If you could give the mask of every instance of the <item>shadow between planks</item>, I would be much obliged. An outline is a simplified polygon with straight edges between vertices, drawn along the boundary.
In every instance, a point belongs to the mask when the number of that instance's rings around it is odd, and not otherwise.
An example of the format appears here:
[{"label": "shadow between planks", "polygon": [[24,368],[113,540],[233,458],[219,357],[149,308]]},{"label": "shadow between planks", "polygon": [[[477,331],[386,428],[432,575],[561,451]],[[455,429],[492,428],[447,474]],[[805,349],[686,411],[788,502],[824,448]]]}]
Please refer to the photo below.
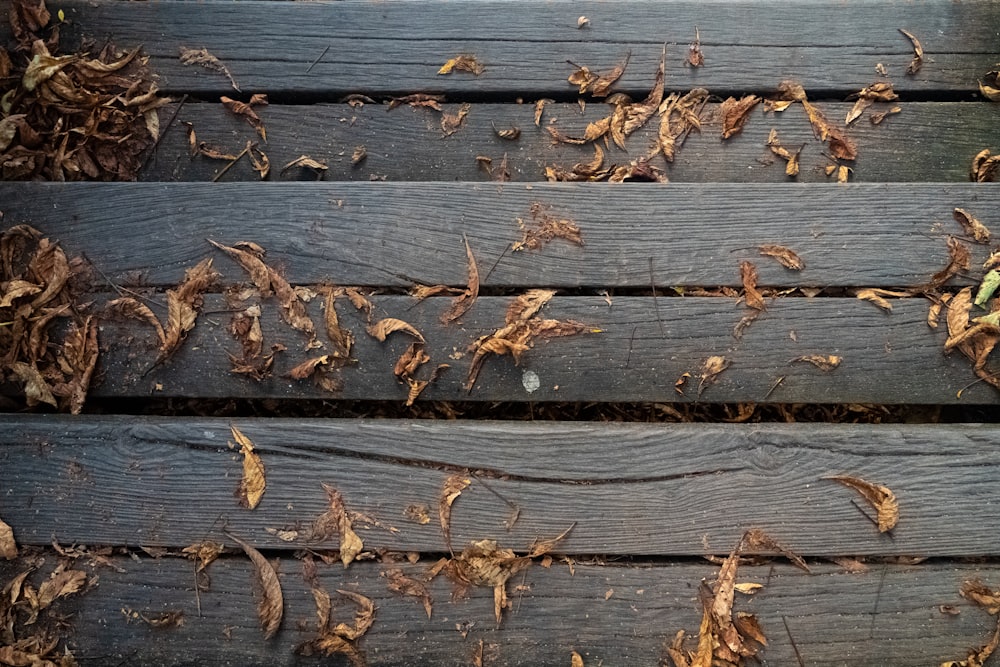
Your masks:
[{"label": "shadow between planks", "polygon": [[[466,475],[472,483],[454,503],[450,526],[456,550],[474,540],[495,539],[503,546],[526,552],[537,540],[553,538],[574,526],[558,549],[576,555],[683,557],[729,552],[746,529],[759,527],[797,553],[810,557],[850,555],[966,558],[996,555],[997,517],[990,500],[1000,494],[1000,455],[994,449],[998,428],[984,425],[898,426],[813,424],[725,425],[407,421],[403,420],[303,420],[88,416],[84,418],[28,415],[8,417],[0,441],[0,493],[3,517],[22,545],[46,546],[52,542],[177,548],[206,539],[225,540],[224,528],[263,549],[336,548],[336,543],[309,543],[304,536],[327,505],[324,483],[341,491],[347,510],[375,518],[383,527],[355,523],[367,549],[430,553],[448,551],[437,517],[440,491],[449,475]],[[889,486],[899,499],[900,521],[891,534],[879,534],[868,516],[872,511],[851,491],[823,477],[848,474]],[[235,496],[242,473],[241,455],[229,445],[233,424],[255,443],[266,470],[267,490],[255,511],[242,510]],[[407,508],[423,508],[431,517],[425,525],[406,517]],[[275,530],[300,531],[291,543],[276,537]],[[518,519],[506,529],[516,507]]]},{"label": "shadow between planks", "polygon": [[[491,181],[499,175],[505,154],[511,182],[544,181],[547,165],[566,168],[594,160],[594,147],[555,143],[546,128],[551,127],[569,136],[582,136],[588,123],[609,115],[612,109],[600,100],[591,100],[583,110],[578,104],[547,104],[538,128],[534,122],[534,99],[521,104],[472,104],[464,124],[454,135],[443,137],[440,112],[403,106],[389,111],[383,103],[353,108],[345,104],[273,105],[256,108],[268,132],[266,144],[247,123],[216,104],[189,101],[179,108],[170,105],[161,112],[162,140],[139,177],[145,181],[209,181],[229,162],[191,156],[185,124],[192,123],[197,139],[237,154],[248,141],[256,141],[272,162],[270,180],[316,180],[316,173],[308,169],[281,169],[304,153],[327,164],[324,181]],[[993,125],[997,110],[989,103],[899,102],[902,111],[875,126],[868,120],[871,113],[886,111],[894,105],[878,103],[845,131],[858,145],[858,159],[851,163],[851,182],[967,182],[973,156],[985,148],[995,148],[985,130]],[[709,104],[703,112],[701,133],[690,133],[671,164],[659,156],[650,161],[673,182],[830,182],[824,168],[832,163],[825,145],[816,139],[804,110],[798,104],[778,114],[755,110],[741,133],[723,142],[717,104]],[[605,165],[624,164],[649,154],[656,141],[660,121],[656,117],[625,140],[628,153],[599,142],[605,153]],[[773,155],[766,145],[772,127],[782,145],[793,153],[801,147],[799,176],[785,176],[785,161]],[[243,159],[226,172],[221,181],[260,181],[249,160]],[[853,103],[816,103],[831,122],[842,123]],[[512,142],[498,137],[494,130],[521,129],[519,138]],[[352,162],[354,149],[364,145],[367,157],[357,165]],[[444,104],[445,113],[457,114],[459,104]],[[489,157],[491,174],[475,158]],[[165,127],[176,110],[175,125]]]},{"label": "shadow between planks", "polygon": [[[901,1],[873,3],[795,2],[767,7],[737,3],[636,3],[562,2],[389,3],[343,2],[333,3],[207,2],[194,5],[172,2],[132,4],[70,0],[62,5],[70,23],[63,28],[70,44],[83,33],[101,43],[110,36],[124,46],[143,45],[166,93],[228,94],[233,91],[224,75],[180,64],[179,47],[206,48],[225,63],[244,91],[332,100],[349,93],[449,92],[469,96],[564,95],[574,92],[565,79],[573,70],[566,58],[600,71],[613,68],[631,51],[633,58],[618,88],[640,100],[648,90],[665,43],[668,61],[667,88],[701,87],[729,93],[770,90],[781,79],[798,79],[807,89],[842,96],[872,82],[879,62],[885,65],[900,92],[970,98],[977,92],[976,80],[992,67],[996,59],[994,27],[1000,17],[995,3],[932,4],[916,7]],[[436,74],[446,60],[460,54],[474,54],[487,68],[480,77],[459,73],[446,77]],[[897,29],[906,28],[921,40],[927,57],[916,76],[903,75],[913,56],[912,45]],[[700,32],[706,66],[696,69],[682,65],[697,28]],[[580,15],[590,18],[589,27],[577,28]]]},{"label": "shadow between planks", "polygon": [[[379,573],[396,566],[412,577],[421,577],[431,563],[403,564],[354,563],[348,568],[319,565],[319,584],[333,596],[332,622],[350,623],[357,606],[334,591],[338,588],[369,596],[376,604],[375,623],[358,644],[369,665],[471,665],[480,641],[484,642],[484,665],[567,665],[572,650],[581,654],[587,665],[657,665],[664,647],[681,628],[696,636],[701,613],[696,591],[702,579],[714,580],[719,568],[706,563],[606,565],[577,563],[573,574],[558,560],[547,570],[536,564],[508,584],[512,607],[496,627],[491,590],[473,587],[466,598],[451,598],[452,587],[443,576],[428,585],[433,601],[433,617],[428,619],[419,601],[390,593]],[[812,575],[778,563],[740,567],[738,581],[764,584],[754,596],[737,595],[735,610],[757,614],[769,643],[761,655],[765,664],[795,665],[797,649],[806,665],[889,665],[938,664],[944,660],[964,658],[971,649],[987,642],[995,624],[992,618],[957,595],[965,579],[981,578],[995,588],[1000,571],[993,565],[937,563],[914,566],[873,564],[869,573],[849,574],[832,565],[814,564]],[[193,564],[179,559],[115,558],[111,561],[124,572],[98,567],[99,586],[57,603],[55,609],[72,615],[67,640],[80,665],[141,664],[168,666],[198,664],[280,665],[349,664],[343,656],[325,660],[295,656],[294,648],[316,636],[316,606],[295,559],[279,559],[278,570],[284,596],[284,624],[275,638],[265,642],[256,621],[256,604],[250,563],[247,559],[224,557],[209,566],[210,588],[195,597]],[[165,612],[184,612],[182,627],[156,629],[126,617],[136,611],[154,619]],[[7,580],[22,568],[18,562],[0,564],[0,579]],[[941,613],[940,605],[953,605],[958,615]],[[49,570],[54,557],[41,570]]]}]

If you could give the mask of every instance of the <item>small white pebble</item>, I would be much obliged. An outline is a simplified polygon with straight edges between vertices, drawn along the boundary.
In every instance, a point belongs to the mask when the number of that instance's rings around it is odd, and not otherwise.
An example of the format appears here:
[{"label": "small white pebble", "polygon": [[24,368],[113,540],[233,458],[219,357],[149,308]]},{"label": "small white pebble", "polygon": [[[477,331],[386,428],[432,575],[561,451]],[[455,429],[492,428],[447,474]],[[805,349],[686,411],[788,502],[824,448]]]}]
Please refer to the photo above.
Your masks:
[{"label": "small white pebble", "polygon": [[532,393],[540,388],[540,377],[533,371],[527,370],[523,372],[522,383],[525,389],[528,393]]},{"label": "small white pebble", "polygon": [[589,18],[585,16],[580,16],[577,22],[578,30],[589,26],[590,22]]}]

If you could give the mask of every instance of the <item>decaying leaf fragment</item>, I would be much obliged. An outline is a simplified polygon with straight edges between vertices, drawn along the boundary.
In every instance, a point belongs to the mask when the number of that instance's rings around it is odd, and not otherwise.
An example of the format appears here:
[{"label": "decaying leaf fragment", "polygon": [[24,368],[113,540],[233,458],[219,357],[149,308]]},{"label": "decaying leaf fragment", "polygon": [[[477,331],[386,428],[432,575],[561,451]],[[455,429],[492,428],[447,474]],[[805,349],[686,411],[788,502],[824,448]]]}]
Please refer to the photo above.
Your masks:
[{"label": "decaying leaf fragment", "polygon": [[132,297],[121,297],[107,303],[105,307],[110,311],[113,311],[124,317],[147,323],[154,327],[161,344],[165,344],[166,339],[164,330],[159,320],[149,307]]},{"label": "decaying leaf fragment", "polygon": [[902,110],[900,106],[893,106],[887,110],[879,112],[873,112],[869,118],[872,125],[880,125],[888,116],[898,114]]},{"label": "decaying leaf fragment", "polygon": [[912,45],[914,53],[913,58],[907,68],[906,74],[910,75],[914,75],[919,72],[923,64],[924,54],[923,48],[920,42],[914,34],[902,29],[898,31],[908,38]]},{"label": "decaying leaf fragment", "polygon": [[217,58],[205,48],[197,49],[192,49],[182,46],[180,48],[180,60],[183,65],[197,65],[207,69],[221,73],[228,79],[231,85],[235,90],[240,91],[239,87],[228,68]]},{"label": "decaying leaf fragment", "polygon": [[545,107],[549,104],[554,103],[554,100],[544,98],[538,100],[535,105],[534,118],[534,123],[536,127],[540,127],[541,122]]},{"label": "decaying leaf fragment", "polygon": [[220,101],[226,109],[232,113],[245,119],[248,124],[255,129],[262,139],[266,142],[266,131],[263,121],[254,109],[255,106],[266,106],[268,102],[266,94],[253,94],[248,104],[225,96],[220,97]]},{"label": "decaying leaf fragment", "polygon": [[0,518],[0,558],[7,560],[14,560],[18,555],[18,549],[14,537],[12,528]]},{"label": "decaying leaf fragment", "polygon": [[804,262],[799,255],[790,249],[784,246],[771,244],[764,244],[757,247],[761,255],[774,258],[786,268],[793,270],[799,271],[805,268]]},{"label": "decaying leaf fragment", "polygon": [[522,228],[522,239],[512,244],[511,249],[515,252],[525,249],[534,250],[540,249],[550,241],[557,238],[564,239],[580,246],[584,245],[580,228],[574,221],[549,214],[550,207],[540,202],[532,202],[529,211],[535,226]]},{"label": "decaying leaf fragment", "polygon": [[977,243],[985,244],[989,243],[990,237],[990,230],[970,213],[964,209],[960,208],[955,208],[953,212],[954,219],[960,224],[967,234],[971,235]]},{"label": "decaying leaf fragment", "polygon": [[705,389],[715,383],[719,375],[728,368],[732,364],[724,356],[714,355],[707,358],[700,369],[700,379],[698,389],[698,396],[700,397]]},{"label": "decaying leaf fragment", "polygon": [[797,357],[791,360],[792,363],[797,362],[807,362],[826,372],[832,371],[838,367],[842,361],[842,357],[835,355],[805,355]]},{"label": "decaying leaf fragment", "polygon": [[966,271],[970,268],[971,260],[971,254],[968,247],[955,237],[949,236],[947,241],[947,245],[949,253],[949,262],[944,268],[933,275],[928,286],[934,288],[942,286],[961,271]]},{"label": "decaying leaf fragment", "polygon": [[685,62],[688,65],[694,68],[701,67],[704,63],[704,56],[701,48],[700,33],[696,26],[695,33],[695,39],[689,46],[689,50]]},{"label": "decaying leaf fragment", "polygon": [[363,652],[358,645],[358,641],[367,633],[374,623],[376,609],[372,600],[364,595],[350,591],[338,589],[337,593],[351,600],[357,607],[352,624],[338,623],[333,627],[332,604],[329,594],[318,585],[315,580],[311,582],[313,596],[317,606],[318,634],[316,638],[297,647],[296,654],[310,656],[318,652],[327,656],[344,655],[353,667],[365,667],[368,663]]},{"label": "decaying leaf fragment", "polygon": [[883,297],[902,298],[912,296],[912,292],[904,291],[895,291],[878,288],[866,288],[855,291],[855,296],[859,299],[870,301],[881,309],[887,312],[892,311],[892,303]]},{"label": "decaying leaf fragment", "polygon": [[894,494],[888,487],[878,485],[856,477],[848,476],[830,476],[825,478],[839,483],[858,492],[877,512],[877,523],[879,532],[889,532],[896,526],[899,516],[898,503]]},{"label": "decaying leaf fragment", "polygon": [[202,542],[193,544],[182,549],[182,553],[190,559],[198,562],[197,571],[202,572],[224,552],[224,545],[210,541],[204,541]]},{"label": "decaying leaf fragment", "polygon": [[1000,169],[1000,154],[996,155],[992,155],[990,150],[984,149],[974,156],[970,173],[971,180],[975,182],[991,182],[995,180],[998,169]]},{"label": "decaying leaf fragment", "polygon": [[[1000,594],[987,586],[981,581],[976,579],[963,582],[960,588],[960,594],[967,599],[982,607],[990,614],[996,616],[1000,613]],[[992,654],[1000,647],[1000,617],[997,618],[997,626],[990,640],[983,646],[970,652],[966,660],[942,662],[941,667],[984,667]]]},{"label": "decaying leaf fragment", "polygon": [[720,106],[719,111],[722,118],[722,139],[728,139],[741,131],[749,119],[751,111],[761,102],[761,98],[755,95],[748,95],[738,100],[732,97],[727,98]]},{"label": "decaying leaf fragment", "polygon": [[471,104],[466,103],[460,107],[456,114],[442,113],[440,124],[444,137],[450,136],[456,132],[464,125],[466,117],[471,109]]},{"label": "decaying leaf fragment", "polygon": [[266,486],[265,469],[261,458],[254,450],[254,443],[248,438],[235,426],[231,426],[232,436],[240,448],[240,452],[243,456],[243,475],[237,492],[237,496],[242,506],[251,510],[257,507],[265,491]]},{"label": "decaying leaf fragment", "polygon": [[467,258],[468,277],[467,288],[452,303],[449,307],[440,317],[441,324],[449,324],[466,314],[474,305],[479,293],[480,281],[477,262],[466,237],[464,241]]},{"label": "decaying leaf fragment", "polygon": [[668,162],[673,162],[677,151],[682,147],[684,142],[692,130],[700,133],[701,125],[700,114],[708,100],[709,92],[703,88],[696,88],[681,96],[677,93],[672,93],[661,104],[659,108],[661,119],[657,137],[658,141],[658,147]]},{"label": "decaying leaf fragment", "polygon": [[284,165],[280,172],[283,174],[290,169],[299,167],[311,169],[317,172],[323,172],[328,170],[328,166],[324,162],[316,160],[307,155],[302,155],[297,158]]},{"label": "decaying leaf fragment", "polygon": [[590,92],[595,97],[607,97],[610,87],[623,75],[632,54],[629,52],[622,63],[611,70],[602,74],[592,72],[589,68],[567,61],[571,65],[577,68],[575,72],[568,77],[568,83],[578,86],[580,95]]},{"label": "decaying leaf fragment", "polygon": [[363,540],[354,532],[352,519],[345,506],[342,494],[333,487],[323,483],[322,485],[328,499],[328,509],[315,520],[311,529],[309,537],[310,541],[320,542],[331,538],[335,534],[339,536],[339,557],[345,568],[358,557],[363,550]]},{"label": "decaying leaf fragment", "polygon": [[260,597],[257,604],[259,621],[266,641],[275,635],[281,624],[283,613],[283,595],[277,574],[273,566],[259,551],[249,544],[231,534],[226,534],[241,547],[250,559],[254,567],[254,577]]},{"label": "decaying leaf fragment", "polygon": [[797,176],[799,173],[799,157],[804,146],[794,153],[782,146],[778,138],[776,129],[772,128],[766,144],[773,154],[786,160],[786,166],[785,173],[789,176]]},{"label": "decaying leaf fragment", "polygon": [[666,47],[664,46],[654,80],[654,84],[647,97],[641,102],[625,105],[623,109],[623,117],[621,125],[621,132],[626,137],[645,125],[648,120],[656,113],[663,99],[664,87],[665,63]]},{"label": "decaying leaf fragment", "polygon": [[179,348],[185,335],[194,328],[197,316],[203,305],[203,293],[219,279],[219,274],[212,269],[212,258],[207,258],[194,267],[186,271],[182,283],[177,287],[166,291],[168,310],[167,324],[164,328],[164,340],[154,366],[158,365],[172,356]]},{"label": "decaying leaf fragment", "polygon": [[438,74],[443,75],[450,74],[455,71],[462,71],[470,73],[476,76],[482,74],[486,67],[476,59],[475,55],[460,55],[450,59],[439,69]]},{"label": "decaying leaf fragment", "polygon": [[756,310],[765,310],[766,306],[762,295],[757,289],[758,273],[756,267],[752,262],[746,261],[742,261],[740,265],[740,274],[741,280],[744,290],[744,295],[747,306]]},{"label": "decaying leaf fragment", "polygon": [[988,100],[994,102],[1000,102],[1000,71],[994,70],[986,73],[984,80],[979,81],[979,88],[982,95]]},{"label": "decaying leaf fragment", "polygon": [[471,480],[460,475],[452,475],[447,478],[442,486],[439,496],[439,517],[446,546],[453,553],[451,542],[450,528],[452,505],[466,488],[471,484]]},{"label": "decaying leaf fragment", "polygon": [[381,573],[381,576],[385,577],[387,581],[387,586],[389,590],[400,594],[406,596],[414,597],[420,600],[429,619],[432,617],[433,603],[431,596],[426,586],[421,582],[405,575],[401,569],[397,568],[393,568]]},{"label": "decaying leaf fragment", "polygon": [[445,96],[441,95],[436,95],[417,93],[399,97],[395,97],[390,99],[387,110],[391,110],[404,104],[408,105],[414,108],[429,108],[437,111],[441,111],[441,103],[445,103]]},{"label": "decaying leaf fragment", "polygon": [[859,118],[869,106],[877,102],[887,103],[897,100],[898,96],[893,90],[892,84],[888,82],[875,82],[852,96],[857,98],[856,102],[848,114],[845,120],[845,124],[849,126]]},{"label": "decaying leaf fragment", "polygon": [[509,141],[515,141],[521,136],[521,130],[515,126],[511,126],[510,128],[503,129],[499,129],[494,126],[494,133],[500,138]]}]

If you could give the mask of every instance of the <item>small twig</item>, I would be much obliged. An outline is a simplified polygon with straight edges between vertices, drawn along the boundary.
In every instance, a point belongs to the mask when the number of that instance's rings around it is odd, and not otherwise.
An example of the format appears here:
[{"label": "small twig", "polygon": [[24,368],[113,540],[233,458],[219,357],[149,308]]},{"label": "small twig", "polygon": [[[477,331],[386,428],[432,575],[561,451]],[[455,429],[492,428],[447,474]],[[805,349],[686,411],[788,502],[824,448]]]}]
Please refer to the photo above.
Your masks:
[{"label": "small twig", "polygon": [[249,152],[251,144],[248,142],[246,147],[229,163],[214,177],[213,176],[212,182],[216,182],[233,166],[245,155]]},{"label": "small twig", "polygon": [[629,368],[635,335],[638,328],[638,326],[633,328],[630,339],[627,353],[627,357],[625,367],[627,369]]},{"label": "small twig", "polygon": [[510,250],[512,245],[506,246],[501,254],[495,262],[482,280],[483,282],[487,281],[492,274],[495,269],[506,254]]},{"label": "small twig", "polygon": [[805,664],[800,652],[792,635],[788,624],[785,616],[782,616],[782,620],[789,638],[792,647],[796,657],[799,667],[805,667]]},{"label": "small twig", "polygon": [[477,482],[479,483],[490,492],[512,509],[520,509],[517,505],[503,496],[498,492],[485,483],[484,479],[473,473],[472,476],[476,478]]},{"label": "small twig", "polygon": [[762,400],[767,400],[772,394],[784,381],[786,379],[785,376],[781,376],[774,382],[768,391],[765,395]]},{"label": "small twig", "polygon": [[872,621],[870,631],[870,639],[874,638],[874,635],[881,594],[886,576],[888,563],[884,563],[878,587],[876,593],[876,597],[872,614]]},{"label": "small twig", "polygon": [[160,131],[156,140],[146,156],[140,168],[140,172],[144,170],[147,164],[155,153],[162,139],[172,126],[188,97],[188,94],[184,94],[164,128]]},{"label": "small twig", "polygon": [[88,264],[92,268],[97,271],[112,289],[121,296],[127,294],[153,305],[166,309],[167,306],[132,290],[122,287],[111,280],[108,275],[103,272],[96,264],[89,259],[85,253],[82,253],[81,256]]},{"label": "small twig", "polygon": [[656,316],[662,338],[665,337],[665,333],[658,305],[657,294],[655,286],[655,283],[653,267],[653,258],[649,257],[649,271],[653,302]]},{"label": "small twig", "polygon": [[202,617],[202,613],[200,597],[200,588],[198,580],[198,564],[196,561],[192,561],[192,564],[194,576],[194,584],[196,599],[196,606],[199,619]]},{"label": "small twig", "polygon": [[326,54],[330,49],[330,45],[328,45],[323,51],[310,65],[306,71],[306,74],[310,73],[313,68]]}]

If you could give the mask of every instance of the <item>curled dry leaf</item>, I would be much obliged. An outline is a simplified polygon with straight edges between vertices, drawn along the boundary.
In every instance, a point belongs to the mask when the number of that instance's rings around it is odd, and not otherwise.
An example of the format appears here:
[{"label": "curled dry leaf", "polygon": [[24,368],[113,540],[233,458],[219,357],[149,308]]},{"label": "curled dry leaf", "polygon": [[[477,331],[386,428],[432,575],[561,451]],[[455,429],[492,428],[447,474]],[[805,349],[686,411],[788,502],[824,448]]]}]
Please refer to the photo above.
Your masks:
[{"label": "curled dry leaf", "polygon": [[450,59],[439,69],[438,74],[443,75],[450,74],[455,71],[464,71],[478,76],[485,71],[485,66],[478,61],[474,55],[460,55]]},{"label": "curled dry leaf", "polygon": [[979,579],[965,580],[960,587],[960,594],[965,598],[984,608],[988,613],[995,616],[1000,614],[1000,591],[994,590],[990,588]]},{"label": "curled dry leaf", "polygon": [[257,604],[258,616],[265,640],[272,638],[277,632],[281,624],[283,613],[283,595],[277,574],[273,566],[259,551],[249,544],[231,534],[226,534],[241,547],[250,559],[254,567],[254,577],[260,597]]},{"label": "curled dry leaf", "polygon": [[695,39],[689,46],[689,50],[685,62],[688,65],[695,68],[701,67],[704,63],[704,56],[701,48],[700,33],[696,26],[695,33]]},{"label": "curled dry leaf", "polygon": [[880,125],[888,116],[900,113],[902,109],[898,106],[894,106],[885,111],[872,113],[869,118],[872,125]]},{"label": "curled dry leaf", "polygon": [[158,365],[172,356],[179,348],[185,335],[194,328],[197,316],[203,305],[203,294],[220,276],[212,268],[212,258],[207,258],[194,267],[186,271],[183,282],[176,288],[166,291],[168,311],[167,323],[164,329],[164,340],[154,366]]},{"label": "curled dry leaf", "polygon": [[708,91],[703,88],[695,88],[683,96],[673,93],[662,102],[659,109],[661,120],[657,138],[659,148],[668,162],[673,162],[675,156],[692,130],[700,133],[701,125],[700,114],[708,99]]},{"label": "curled dry leaf", "polygon": [[566,61],[578,69],[568,77],[568,82],[579,87],[579,94],[591,93],[595,97],[607,97],[611,86],[623,75],[632,54],[629,52],[622,63],[611,70],[602,74],[592,72],[589,68],[577,65],[569,61]]},{"label": "curled dry leaf", "polygon": [[294,367],[287,373],[287,377],[297,380],[303,380],[311,378],[316,374],[320,366],[324,366],[330,363],[330,355],[323,355],[307,359]]},{"label": "curled dry leaf", "polygon": [[456,114],[442,113],[440,125],[444,136],[446,137],[450,136],[456,132],[464,125],[466,117],[471,109],[471,105],[467,103],[460,107]]},{"label": "curled dry leaf", "polygon": [[571,667],[585,667],[585,665],[582,657],[577,651],[571,651]]},{"label": "curled dry leaf", "polygon": [[503,129],[499,129],[494,126],[494,133],[500,138],[509,141],[515,141],[521,136],[521,130],[515,126],[511,126],[510,128]]},{"label": "curled dry leaf", "polygon": [[990,230],[970,213],[964,209],[960,208],[955,208],[953,212],[953,217],[962,227],[966,233],[972,236],[977,243],[985,244],[989,243],[990,237]]},{"label": "curled dry leaf", "polygon": [[949,262],[944,268],[933,275],[930,280],[929,287],[935,288],[943,285],[960,272],[968,270],[971,264],[971,255],[968,247],[955,237],[949,236],[947,241],[947,245],[949,254]]},{"label": "curled dry leaf", "polygon": [[366,159],[368,154],[365,145],[360,145],[355,147],[351,159],[352,165],[356,165],[360,163]]},{"label": "curled dry leaf", "polygon": [[354,342],[354,337],[351,331],[341,326],[335,305],[338,290],[326,285],[319,291],[325,295],[324,310],[324,323],[328,339],[333,348],[331,356],[340,359],[349,359]]},{"label": "curled dry leaf", "polygon": [[746,302],[748,307],[758,310],[765,310],[766,306],[762,295],[757,289],[758,272],[755,265],[748,261],[742,261],[740,265],[740,275]]},{"label": "curled dry leaf", "polygon": [[722,118],[722,139],[728,139],[741,131],[749,119],[751,111],[761,102],[761,98],[755,95],[748,95],[738,100],[732,97],[727,98],[720,106],[719,111]]},{"label": "curled dry leaf", "polygon": [[799,271],[805,268],[804,262],[799,255],[790,249],[784,246],[771,244],[764,244],[757,247],[761,255],[774,258],[786,268],[793,270]]},{"label": "curled dry leaf", "polygon": [[715,355],[707,358],[700,369],[700,379],[698,389],[698,396],[700,397],[705,389],[715,383],[719,375],[728,368],[732,364],[723,356]]},{"label": "curled dry leaf", "polygon": [[898,503],[894,494],[888,487],[878,485],[856,477],[846,476],[830,476],[825,478],[839,483],[858,492],[877,512],[877,524],[880,532],[889,532],[896,526],[899,516]]},{"label": "curled dry leaf", "polygon": [[794,153],[792,153],[782,146],[778,139],[776,129],[772,128],[766,144],[773,154],[786,160],[786,167],[785,174],[791,176],[797,176],[799,173],[799,158],[803,147]]},{"label": "curled dry leaf", "polygon": [[640,128],[656,113],[663,99],[664,88],[665,56],[666,47],[664,47],[655,77],[653,87],[646,98],[641,102],[624,106],[624,117],[622,127],[623,134],[627,137]]},{"label": "curled dry leaf", "polygon": [[383,343],[390,334],[397,331],[401,331],[409,334],[421,342],[425,342],[423,335],[413,326],[402,320],[394,318],[384,318],[368,326],[366,329],[369,335]]},{"label": "curled dry leaf", "polygon": [[549,104],[554,103],[554,100],[544,98],[538,100],[535,105],[534,118],[534,123],[536,127],[540,127],[541,122],[545,107]]},{"label": "curled dry leaf", "polygon": [[182,553],[188,558],[198,562],[197,572],[202,572],[221,555],[224,549],[224,545],[211,541],[205,541],[193,544],[182,549]]},{"label": "curled dry leaf", "polygon": [[464,241],[467,257],[468,279],[468,286],[465,291],[454,300],[450,306],[440,317],[441,324],[448,324],[461,317],[469,311],[477,299],[480,287],[480,281],[477,262],[466,237]]},{"label": "curled dry leaf", "polygon": [[899,98],[894,92],[891,83],[887,82],[876,82],[865,88],[855,95],[857,100],[845,119],[845,124],[849,126],[859,118],[869,106],[876,102],[891,102]]},{"label": "curled dry leaf", "polygon": [[307,155],[302,155],[287,163],[281,170],[281,174],[283,174],[290,169],[295,168],[305,168],[312,169],[319,172],[327,171],[328,167],[325,162],[319,161],[316,160]]},{"label": "curled dry leaf", "polygon": [[0,518],[0,558],[7,560],[14,560],[18,555],[18,549],[14,537],[12,528]]},{"label": "curled dry leaf", "polygon": [[906,75],[914,75],[919,72],[923,65],[924,53],[922,45],[915,35],[903,29],[898,30],[910,40],[914,52],[914,56],[906,70]]},{"label": "curled dry leaf", "polygon": [[984,77],[985,81],[979,81],[979,88],[982,95],[988,100],[994,102],[1000,102],[1000,71],[990,71]]},{"label": "curled dry leaf", "polygon": [[415,108],[429,108],[438,111],[442,110],[440,105],[445,102],[445,96],[418,93],[404,96],[391,98],[387,110],[391,110],[397,107],[405,104]]},{"label": "curled dry leaf", "polygon": [[205,48],[197,49],[192,49],[182,46],[180,48],[180,60],[183,65],[197,65],[209,70],[221,73],[228,79],[231,85],[235,90],[240,91],[240,88],[227,67],[216,57]]},{"label": "curled dry leaf", "polygon": [[1000,154],[996,155],[991,155],[991,150],[985,149],[974,155],[970,175],[971,179],[975,182],[991,182],[995,180],[998,169],[1000,169]]},{"label": "curled dry leaf", "polygon": [[866,288],[855,291],[855,296],[859,299],[865,300],[871,302],[886,312],[892,311],[892,304],[883,297],[903,298],[913,296],[912,292],[904,291],[895,291],[876,288]]},{"label": "curled dry leaf", "polygon": [[267,96],[263,94],[254,94],[248,104],[225,96],[220,97],[220,101],[226,109],[235,115],[242,117],[249,125],[255,129],[262,139],[266,142],[266,130],[262,120],[253,107],[258,106],[268,105]]},{"label": "curled dry leaf", "polygon": [[842,357],[835,355],[804,355],[792,359],[790,363],[799,362],[807,362],[826,372],[832,371],[838,367],[842,361]]},{"label": "curled dry leaf", "polygon": [[451,520],[451,512],[453,504],[461,494],[471,483],[470,479],[457,475],[451,475],[445,481],[439,494],[439,517],[446,546],[452,552],[450,528]]},{"label": "curled dry leaf", "polygon": [[401,569],[393,568],[381,573],[387,580],[387,586],[390,591],[406,596],[416,597],[422,604],[429,620],[432,616],[433,604],[431,596],[426,586],[418,580],[406,576]]},{"label": "curled dry leaf", "polygon": [[243,475],[237,491],[237,496],[242,506],[251,510],[256,508],[264,494],[266,486],[265,469],[261,458],[254,450],[254,443],[248,438],[235,426],[231,426],[232,437],[240,447],[240,452],[243,456]]},{"label": "curled dry leaf", "polygon": [[148,323],[155,329],[161,344],[165,344],[165,333],[161,324],[156,316],[149,307],[132,297],[123,297],[111,301],[106,304],[107,309],[125,317]]}]

